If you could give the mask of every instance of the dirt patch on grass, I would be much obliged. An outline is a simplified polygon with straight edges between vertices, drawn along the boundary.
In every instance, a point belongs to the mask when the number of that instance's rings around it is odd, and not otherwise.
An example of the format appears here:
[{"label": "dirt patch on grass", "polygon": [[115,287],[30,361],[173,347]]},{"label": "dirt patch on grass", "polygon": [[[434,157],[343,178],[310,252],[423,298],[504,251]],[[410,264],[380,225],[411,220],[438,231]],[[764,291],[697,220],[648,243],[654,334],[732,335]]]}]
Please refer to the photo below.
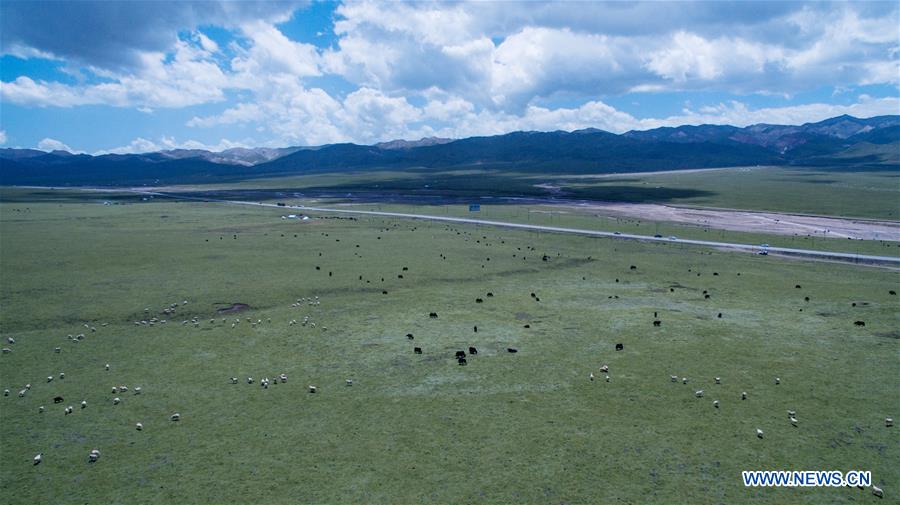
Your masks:
[{"label": "dirt patch on grass", "polygon": [[[616,216],[641,219],[682,223],[718,229],[769,234],[790,235],[871,240],[900,240],[900,224],[888,221],[860,220],[849,218],[838,218],[802,215],[709,208],[691,208],[652,204],[610,203],[584,203],[574,207]],[[558,207],[572,208],[572,205],[558,205]]]},{"label": "dirt patch on grass", "polygon": [[231,313],[236,313],[244,310],[251,309],[250,305],[243,303],[233,303],[229,305],[228,304],[224,304],[228,306],[218,308],[216,312],[220,314]]}]

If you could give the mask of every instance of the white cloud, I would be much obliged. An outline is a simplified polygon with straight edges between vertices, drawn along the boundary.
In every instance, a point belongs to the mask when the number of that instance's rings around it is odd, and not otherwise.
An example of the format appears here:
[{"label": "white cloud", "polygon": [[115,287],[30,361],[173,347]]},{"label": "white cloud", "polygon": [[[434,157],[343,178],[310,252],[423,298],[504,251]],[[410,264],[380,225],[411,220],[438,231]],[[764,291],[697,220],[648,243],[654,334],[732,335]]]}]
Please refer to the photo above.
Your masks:
[{"label": "white cloud", "polygon": [[780,66],[784,64],[784,52],[779,48],[732,38],[723,38],[708,40],[694,33],[677,32],[659,49],[647,55],[646,67],[661,76],[677,83],[685,83],[692,80],[703,81],[712,81],[727,76],[732,79],[742,76],[748,76],[764,74],[768,65]]},{"label": "white cloud", "polygon": [[93,69],[101,77],[109,81],[96,84],[67,84],[51,81],[36,81],[26,76],[19,76],[13,81],[0,83],[0,100],[21,105],[44,107],[50,106],[67,107],[102,104],[120,107],[159,108],[175,108],[224,100],[224,91],[228,86],[229,78],[213,60],[208,59],[208,53],[184,42],[178,42],[172,55],[161,53],[144,53],[139,56],[143,64],[137,73],[124,75]]},{"label": "white cloud", "polygon": [[43,138],[37,145],[37,149],[48,152],[57,150],[70,152],[74,152],[72,148],[60,141],[55,139],[49,138]]},{"label": "white cloud", "polygon": [[251,43],[250,49],[240,51],[240,55],[231,61],[231,68],[238,73],[245,73],[250,79],[264,77],[271,73],[285,73],[297,77],[315,76],[320,75],[318,64],[320,58],[314,46],[308,44],[298,43],[290,40],[273,25],[260,21],[243,24],[241,31]]},{"label": "white cloud", "polygon": [[124,146],[101,150],[94,152],[93,155],[118,154],[137,154],[179,149],[196,150],[204,150],[214,152],[219,152],[228,149],[239,147],[252,147],[252,145],[245,142],[237,142],[226,139],[222,139],[216,144],[207,144],[194,140],[179,142],[172,137],[163,136],[157,141],[150,140],[140,137],[136,138]]},{"label": "white cloud", "polygon": [[374,87],[387,94],[418,92],[434,87],[460,95],[477,104],[510,111],[523,109],[535,98],[565,94],[589,100],[625,92],[707,89],[732,93],[789,94],[827,84],[835,87],[899,82],[897,6],[848,4],[782,5],[700,3],[580,4],[574,9],[571,4],[393,3],[356,2],[338,7],[335,27],[340,49],[324,54],[325,68],[363,86]]},{"label": "white cloud", "polygon": [[896,114],[900,111],[900,98],[890,97],[875,99],[862,94],[857,103],[846,105],[820,103],[752,109],[742,102],[733,101],[703,108],[698,111],[686,110],[683,114],[657,119],[643,119],[638,122],[640,129],[646,129],[667,126],[710,124],[727,124],[741,127],[760,123],[790,125],[797,125],[809,122],[816,122],[845,114],[857,117],[867,117]]},{"label": "white cloud", "polygon": [[5,130],[0,130],[0,145],[2,145],[6,144],[7,140],[7,135]]},{"label": "white cloud", "polygon": [[[863,116],[897,112],[896,99],[862,98],[854,105],[812,104],[750,109],[741,95],[790,95],[824,86],[850,90],[859,85],[900,83],[898,9],[894,4],[717,3],[487,3],[383,3],[364,1],[338,5],[334,18],[335,45],[327,49],[289,39],[278,24],[289,19],[294,7],[269,3],[202,3],[196,11],[166,4],[157,12],[143,5],[138,9],[149,20],[133,33],[119,33],[104,20],[117,17],[101,8],[100,18],[84,21],[101,32],[84,35],[110,44],[41,43],[43,34],[15,26],[4,50],[26,57],[60,58],[74,83],[41,80],[24,75],[0,84],[1,102],[42,108],[99,105],[134,108],[151,115],[155,110],[222,103],[222,113],[198,112],[185,124],[195,129],[247,125],[268,145],[317,144],[352,141],[362,143],[434,135],[457,137],[500,133],[523,129],[548,130],[596,127],[616,132],[662,125],[709,122],[744,125],[756,122],[797,123],[845,113]],[[731,96],[731,100],[666,117],[640,119],[606,104],[607,97],[630,93],[660,93],[701,89]],[[106,152],[168,149],[188,145],[165,137],[157,140],[138,139]],[[219,44],[202,31],[210,24],[228,29],[234,40]],[[3,8],[16,15],[4,22],[35,14],[3,3]],[[121,41],[128,50],[109,50]],[[52,8],[43,15],[61,17]],[[200,23],[207,12],[211,21]]]}]

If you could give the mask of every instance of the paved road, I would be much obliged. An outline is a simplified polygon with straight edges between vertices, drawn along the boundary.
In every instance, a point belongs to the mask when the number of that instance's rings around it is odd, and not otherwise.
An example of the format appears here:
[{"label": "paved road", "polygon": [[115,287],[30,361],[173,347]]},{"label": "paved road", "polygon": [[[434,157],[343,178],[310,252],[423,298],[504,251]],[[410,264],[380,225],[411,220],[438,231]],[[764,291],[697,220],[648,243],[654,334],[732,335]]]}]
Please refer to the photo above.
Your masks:
[{"label": "paved road", "polygon": [[[566,233],[591,236],[638,240],[652,242],[659,242],[717,247],[754,252],[762,251],[759,245],[676,238],[672,239],[664,237],[660,238],[652,236],[594,230],[537,225],[468,218],[392,212],[301,206],[292,206],[282,207],[275,204],[256,202],[182,196],[178,194],[141,191],[136,192],[150,195],[181,199],[284,209],[292,209],[315,212],[335,213],[416,219],[464,224],[471,224],[557,233]],[[766,247],[768,253],[859,263],[874,263],[900,267],[900,257],[865,255],[849,253],[779,247]]]}]

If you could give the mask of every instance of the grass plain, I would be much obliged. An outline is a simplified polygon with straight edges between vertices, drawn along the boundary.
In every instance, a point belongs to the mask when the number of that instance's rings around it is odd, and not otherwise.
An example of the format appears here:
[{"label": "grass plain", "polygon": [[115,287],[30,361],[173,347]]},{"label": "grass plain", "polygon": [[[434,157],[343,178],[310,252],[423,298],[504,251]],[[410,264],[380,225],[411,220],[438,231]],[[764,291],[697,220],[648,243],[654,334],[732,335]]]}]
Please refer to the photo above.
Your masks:
[{"label": "grass plain", "polygon": [[[742,167],[656,173],[589,176],[542,175],[484,170],[435,171],[429,170],[354,172],[257,179],[235,183],[204,186],[185,186],[180,189],[282,189],[286,191],[303,191],[311,195],[319,193],[401,193],[405,195],[475,197],[485,196],[553,197],[615,202],[650,203],[847,217],[894,220],[900,218],[900,173],[895,166],[887,166],[882,170],[849,170],[845,167]],[[546,185],[559,189],[548,191]]]},{"label": "grass plain", "polygon": [[[72,196],[68,193],[3,189],[0,206],[0,335],[12,352],[0,356],[0,387],[12,391],[0,400],[0,495],[5,503],[864,503],[875,499],[867,489],[746,489],[739,478],[744,469],[871,469],[876,484],[895,496],[900,470],[896,429],[883,424],[900,406],[900,354],[896,270],[775,258],[700,248],[375,218],[285,221],[275,209],[158,200],[143,202],[131,195]],[[144,390],[113,406],[111,387],[121,383]],[[250,304],[248,311],[221,316],[216,309],[235,302]],[[258,379],[288,373],[289,382],[262,389]],[[454,351],[478,347],[466,366],[456,364]],[[292,306],[299,299],[319,296],[320,304]],[[103,452],[97,464],[86,461],[94,446]],[[786,410],[796,410],[800,427],[790,426]],[[152,317],[167,319],[167,324],[134,325]],[[688,385],[668,381],[672,374],[691,379]],[[44,463],[32,467],[31,457],[43,451]],[[307,316],[317,325],[288,325]],[[15,394],[28,382],[33,386],[22,399]],[[76,345],[65,335],[86,334]],[[177,302],[175,316],[160,312]],[[610,366],[610,383],[598,370]],[[123,205],[100,205],[111,198]]]}]

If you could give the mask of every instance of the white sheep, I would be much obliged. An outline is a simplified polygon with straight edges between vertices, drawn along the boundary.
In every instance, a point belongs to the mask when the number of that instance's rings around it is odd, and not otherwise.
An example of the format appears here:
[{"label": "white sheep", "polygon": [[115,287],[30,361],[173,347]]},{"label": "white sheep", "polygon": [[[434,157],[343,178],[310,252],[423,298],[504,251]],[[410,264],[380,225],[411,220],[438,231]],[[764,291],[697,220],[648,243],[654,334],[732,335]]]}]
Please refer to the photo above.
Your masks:
[{"label": "white sheep", "polygon": [[682,379],[682,383],[686,385],[687,383],[688,385],[688,378],[684,377]]},{"label": "white sheep", "polygon": [[74,410],[72,406],[67,406],[64,411],[65,415],[71,414],[73,411]]},{"label": "white sheep", "polygon": [[317,390],[316,386],[312,385],[309,385],[309,392],[312,393],[316,393],[317,391]]},{"label": "white sheep", "polygon": [[134,388],[134,394],[136,395],[141,394],[142,390],[142,388],[138,386]]},{"label": "white sheep", "polygon": [[87,407],[87,402],[84,400],[80,403],[82,409],[83,409]]},{"label": "white sheep", "polygon": [[872,490],[873,494],[874,495],[880,498],[884,498],[884,493],[882,489],[876,486],[872,486]]},{"label": "white sheep", "polygon": [[61,372],[59,375],[60,380],[65,378],[65,373]]},{"label": "white sheep", "polygon": [[31,384],[29,383],[25,385],[25,389],[30,390],[31,388]]},{"label": "white sheep", "polygon": [[55,349],[54,347],[54,352],[56,353],[60,353],[61,351],[61,347],[56,347]]},{"label": "white sheep", "polygon": [[591,372],[589,375],[589,379],[590,381],[594,381],[595,378],[593,373]]},{"label": "white sheep", "polygon": [[11,353],[11,349],[7,348],[2,348],[2,353],[5,354]]},{"label": "white sheep", "polygon": [[695,395],[697,398],[701,398],[703,396],[704,392],[703,390],[697,390],[696,392],[695,390]]},{"label": "white sheep", "polygon": [[108,371],[110,370],[110,364],[107,363],[105,366],[105,370]]},{"label": "white sheep", "polygon": [[14,338],[9,336],[7,340],[9,344],[15,344],[16,342]]},{"label": "white sheep", "polygon": [[40,406],[39,409],[39,413],[43,413],[44,411],[44,406]]},{"label": "white sheep", "polygon": [[113,404],[116,405],[118,405],[121,401],[122,400],[118,397],[115,397],[113,400]]},{"label": "white sheep", "polygon": [[775,379],[775,384],[778,385],[780,384],[780,379],[781,378],[777,377]]},{"label": "white sheep", "polygon": [[[346,379],[346,385],[348,386],[352,386],[353,384],[353,380],[351,379]],[[592,379],[593,381],[593,378]]]},{"label": "white sheep", "polygon": [[713,403],[714,408],[719,408],[719,401],[717,400],[716,399]]},{"label": "white sheep", "polygon": [[52,376],[48,376],[47,379],[47,383],[52,382],[53,378]]},{"label": "white sheep", "polygon": [[789,418],[797,416],[796,415],[796,411],[792,410],[788,410],[787,413]]},{"label": "white sheep", "polygon": [[231,377],[231,384],[237,384],[238,380],[237,377]]},{"label": "white sheep", "polygon": [[180,415],[179,413],[175,413],[170,416],[170,420],[173,421],[179,421],[180,419]]},{"label": "white sheep", "polygon": [[113,394],[117,394],[118,392],[118,387],[114,386],[112,388],[112,392]]},{"label": "white sheep", "polygon": [[607,375],[605,377],[605,382],[610,382],[610,377],[611,376]]},{"label": "white sheep", "polygon": [[24,397],[27,391],[27,389],[23,389],[19,391],[18,396],[20,397]]},{"label": "white sheep", "polygon": [[885,426],[888,427],[892,427],[893,425],[893,419],[890,417],[886,417],[885,420]]},{"label": "white sheep", "polygon": [[143,427],[142,423],[138,422],[135,426],[137,431],[142,431]]},{"label": "white sheep", "polygon": [[97,449],[93,449],[89,454],[89,461],[93,463],[94,462],[95,462],[99,459],[100,455],[100,451]]},{"label": "white sheep", "polygon": [[8,390],[10,389],[5,389],[4,392],[4,396],[9,396],[10,391]]},{"label": "white sheep", "polygon": [[279,377],[282,383],[286,383],[288,377],[286,374],[282,373]]},{"label": "white sheep", "polygon": [[248,377],[247,379],[247,383],[249,384],[253,384],[254,383],[254,379],[252,377]]},{"label": "white sheep", "polygon": [[44,453],[39,453],[33,457],[33,464],[36,465],[40,464],[42,461],[42,454]]},{"label": "white sheep", "polygon": [[122,385],[118,387],[121,392],[126,392],[128,391],[128,387],[124,385]]},{"label": "white sheep", "polygon": [[757,437],[761,439],[762,439],[764,435],[763,430],[757,428],[756,431]]},{"label": "white sheep", "polygon": [[798,425],[798,420],[794,417],[790,417],[790,419],[789,420],[792,425],[792,426],[797,427]]},{"label": "white sheep", "polygon": [[747,394],[746,392],[742,392],[741,397],[742,400],[746,400],[747,398]]},{"label": "white sheep", "polygon": [[721,378],[719,377],[715,377],[715,384],[721,384]]},{"label": "white sheep", "polygon": [[678,380],[678,376],[676,375],[671,375],[670,378],[671,382],[676,383]]}]

